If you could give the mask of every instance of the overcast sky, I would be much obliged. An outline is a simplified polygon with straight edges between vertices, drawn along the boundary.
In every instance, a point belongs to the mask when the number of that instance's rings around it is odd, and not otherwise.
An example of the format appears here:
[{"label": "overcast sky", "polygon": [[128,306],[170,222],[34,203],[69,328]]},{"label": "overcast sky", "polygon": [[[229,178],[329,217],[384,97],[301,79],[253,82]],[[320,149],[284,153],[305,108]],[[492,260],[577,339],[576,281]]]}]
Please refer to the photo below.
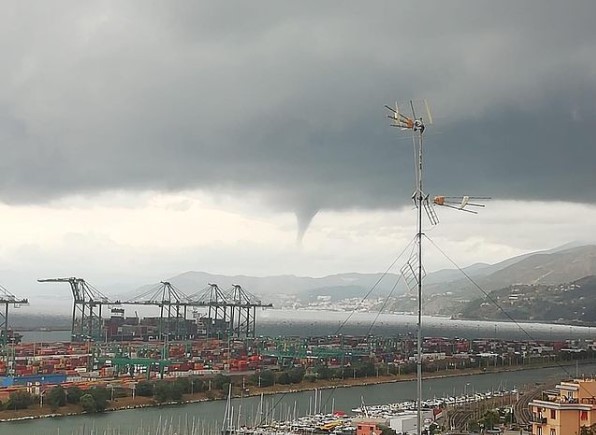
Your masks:
[{"label": "overcast sky", "polygon": [[[414,216],[408,199],[413,189],[412,144],[402,132],[389,127],[382,105],[414,98],[428,99],[436,122],[427,130],[427,191],[431,194],[488,195],[496,199],[478,217],[441,209],[442,224],[428,232],[460,265],[491,261],[576,240],[589,240],[596,231],[596,149],[593,133],[596,116],[596,4],[592,1],[456,2],[362,2],[334,1],[268,2],[120,1],[70,2],[1,1],[0,5],[0,220],[0,283],[24,297],[40,291],[34,280],[46,276],[83,276],[108,292],[107,286],[132,287],[194,269],[216,273],[321,275],[353,271],[383,271],[414,235]],[[431,251],[426,255],[430,271],[447,264]],[[314,217],[300,247],[296,243],[297,233]]]}]

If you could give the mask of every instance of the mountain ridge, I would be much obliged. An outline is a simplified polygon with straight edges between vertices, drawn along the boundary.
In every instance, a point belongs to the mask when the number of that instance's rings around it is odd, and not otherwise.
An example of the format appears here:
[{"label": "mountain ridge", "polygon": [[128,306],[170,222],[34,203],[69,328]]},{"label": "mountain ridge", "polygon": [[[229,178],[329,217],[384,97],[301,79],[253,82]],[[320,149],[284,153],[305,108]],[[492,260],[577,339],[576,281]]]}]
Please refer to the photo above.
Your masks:
[{"label": "mountain ridge", "polygon": [[[458,269],[444,269],[428,274],[425,278],[424,292],[426,296],[437,294],[452,293],[458,297],[471,297],[477,292],[476,283],[484,290],[489,291],[497,290],[513,284],[554,284],[571,282],[589,275],[596,275],[596,245],[584,245],[572,247],[568,244],[557,248],[520,255],[492,264],[476,263],[462,269],[476,284],[470,282]],[[231,276],[197,271],[188,271],[169,278],[170,282],[188,295],[199,293],[208,288],[209,283],[216,283],[223,291],[237,284],[266,301],[268,297],[275,300],[289,299],[310,298],[316,293],[322,296],[329,295],[338,298],[342,288],[346,287],[346,297],[364,296],[374,287],[372,297],[392,295],[396,296],[405,295],[408,291],[397,273],[362,273],[354,272],[340,273],[319,277],[312,277],[293,275],[262,276],[236,275]],[[395,287],[397,280],[401,284]]]}]

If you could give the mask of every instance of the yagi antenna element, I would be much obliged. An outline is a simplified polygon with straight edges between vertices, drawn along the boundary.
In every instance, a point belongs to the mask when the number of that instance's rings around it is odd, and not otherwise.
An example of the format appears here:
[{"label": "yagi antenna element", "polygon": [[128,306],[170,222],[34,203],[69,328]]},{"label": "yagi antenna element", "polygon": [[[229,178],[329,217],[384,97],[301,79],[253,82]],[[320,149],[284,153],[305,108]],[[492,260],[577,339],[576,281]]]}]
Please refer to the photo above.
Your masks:
[{"label": "yagi antenna element", "polygon": [[423,112],[426,112],[426,120],[422,117],[416,117],[416,106],[420,103],[411,99],[409,102],[409,111],[412,113],[407,115],[400,109],[399,103],[395,102],[395,109],[385,104],[385,108],[391,112],[387,117],[393,121],[391,126],[399,128],[402,130],[408,130],[412,131],[416,157],[416,189],[412,197],[416,206],[424,209],[429,221],[433,225],[437,225],[439,220],[432,203],[429,200],[429,196],[422,191],[422,141],[426,126],[432,124],[432,117],[427,100],[422,100],[421,104],[424,109]]},{"label": "yagi antenna element", "polygon": [[426,112],[427,118],[426,120],[421,117],[416,118],[415,106],[415,102],[411,99],[409,103],[410,106],[411,116],[407,116],[401,111],[397,101],[395,104],[395,109],[385,104],[385,108],[389,110],[392,113],[387,117],[393,120],[392,126],[397,127],[403,130],[410,130],[417,132],[423,133],[427,124],[432,125],[432,116],[430,112],[430,108],[426,100],[423,100],[423,105]]},{"label": "yagi antenna element", "polygon": [[466,207],[475,207],[482,208],[486,205],[478,202],[479,201],[483,201],[490,200],[490,197],[459,196],[435,196],[432,202],[436,205],[450,208],[475,214],[479,213],[472,209]]}]

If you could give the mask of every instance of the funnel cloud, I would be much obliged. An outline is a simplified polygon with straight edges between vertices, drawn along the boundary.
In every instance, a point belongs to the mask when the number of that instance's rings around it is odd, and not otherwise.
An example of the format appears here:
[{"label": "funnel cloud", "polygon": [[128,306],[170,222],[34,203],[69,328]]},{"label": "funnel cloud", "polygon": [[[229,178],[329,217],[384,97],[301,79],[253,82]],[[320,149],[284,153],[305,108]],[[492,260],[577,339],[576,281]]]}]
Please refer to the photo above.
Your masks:
[{"label": "funnel cloud", "polygon": [[303,208],[295,212],[297,220],[297,239],[296,241],[298,246],[301,246],[305,235],[313,219],[319,211],[315,206],[311,208]]}]

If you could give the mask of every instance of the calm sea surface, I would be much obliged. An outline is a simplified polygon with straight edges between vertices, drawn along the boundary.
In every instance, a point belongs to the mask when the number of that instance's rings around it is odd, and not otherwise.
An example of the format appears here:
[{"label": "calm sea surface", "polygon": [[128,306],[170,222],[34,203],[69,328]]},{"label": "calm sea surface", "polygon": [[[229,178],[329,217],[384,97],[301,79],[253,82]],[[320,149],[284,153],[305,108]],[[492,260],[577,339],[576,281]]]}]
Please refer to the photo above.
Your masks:
[{"label": "calm sea surface", "polygon": [[[341,333],[347,335],[366,335],[391,336],[416,332],[417,316],[406,314],[384,314],[356,312],[352,314],[347,312],[292,310],[273,310],[269,309],[258,312],[257,334],[268,336],[279,336],[290,335],[311,336]],[[440,336],[470,338],[484,337],[518,339],[542,339],[593,338],[596,332],[596,328],[540,323],[520,323],[491,321],[453,320],[448,318],[423,316],[423,335],[428,336]]]},{"label": "calm sea surface", "polygon": [[[257,311],[256,335],[271,336],[316,336],[332,334],[394,336],[398,334],[415,334],[417,318],[415,315],[400,314],[352,313],[347,312],[269,309]],[[540,323],[520,323],[489,321],[453,320],[446,318],[424,316],[423,321],[423,335],[428,336],[439,336],[473,338],[482,337],[520,339],[544,339],[593,338],[596,333],[596,328]],[[69,341],[70,335],[69,331],[25,331],[23,341],[37,341],[50,342],[55,341]]]}]

